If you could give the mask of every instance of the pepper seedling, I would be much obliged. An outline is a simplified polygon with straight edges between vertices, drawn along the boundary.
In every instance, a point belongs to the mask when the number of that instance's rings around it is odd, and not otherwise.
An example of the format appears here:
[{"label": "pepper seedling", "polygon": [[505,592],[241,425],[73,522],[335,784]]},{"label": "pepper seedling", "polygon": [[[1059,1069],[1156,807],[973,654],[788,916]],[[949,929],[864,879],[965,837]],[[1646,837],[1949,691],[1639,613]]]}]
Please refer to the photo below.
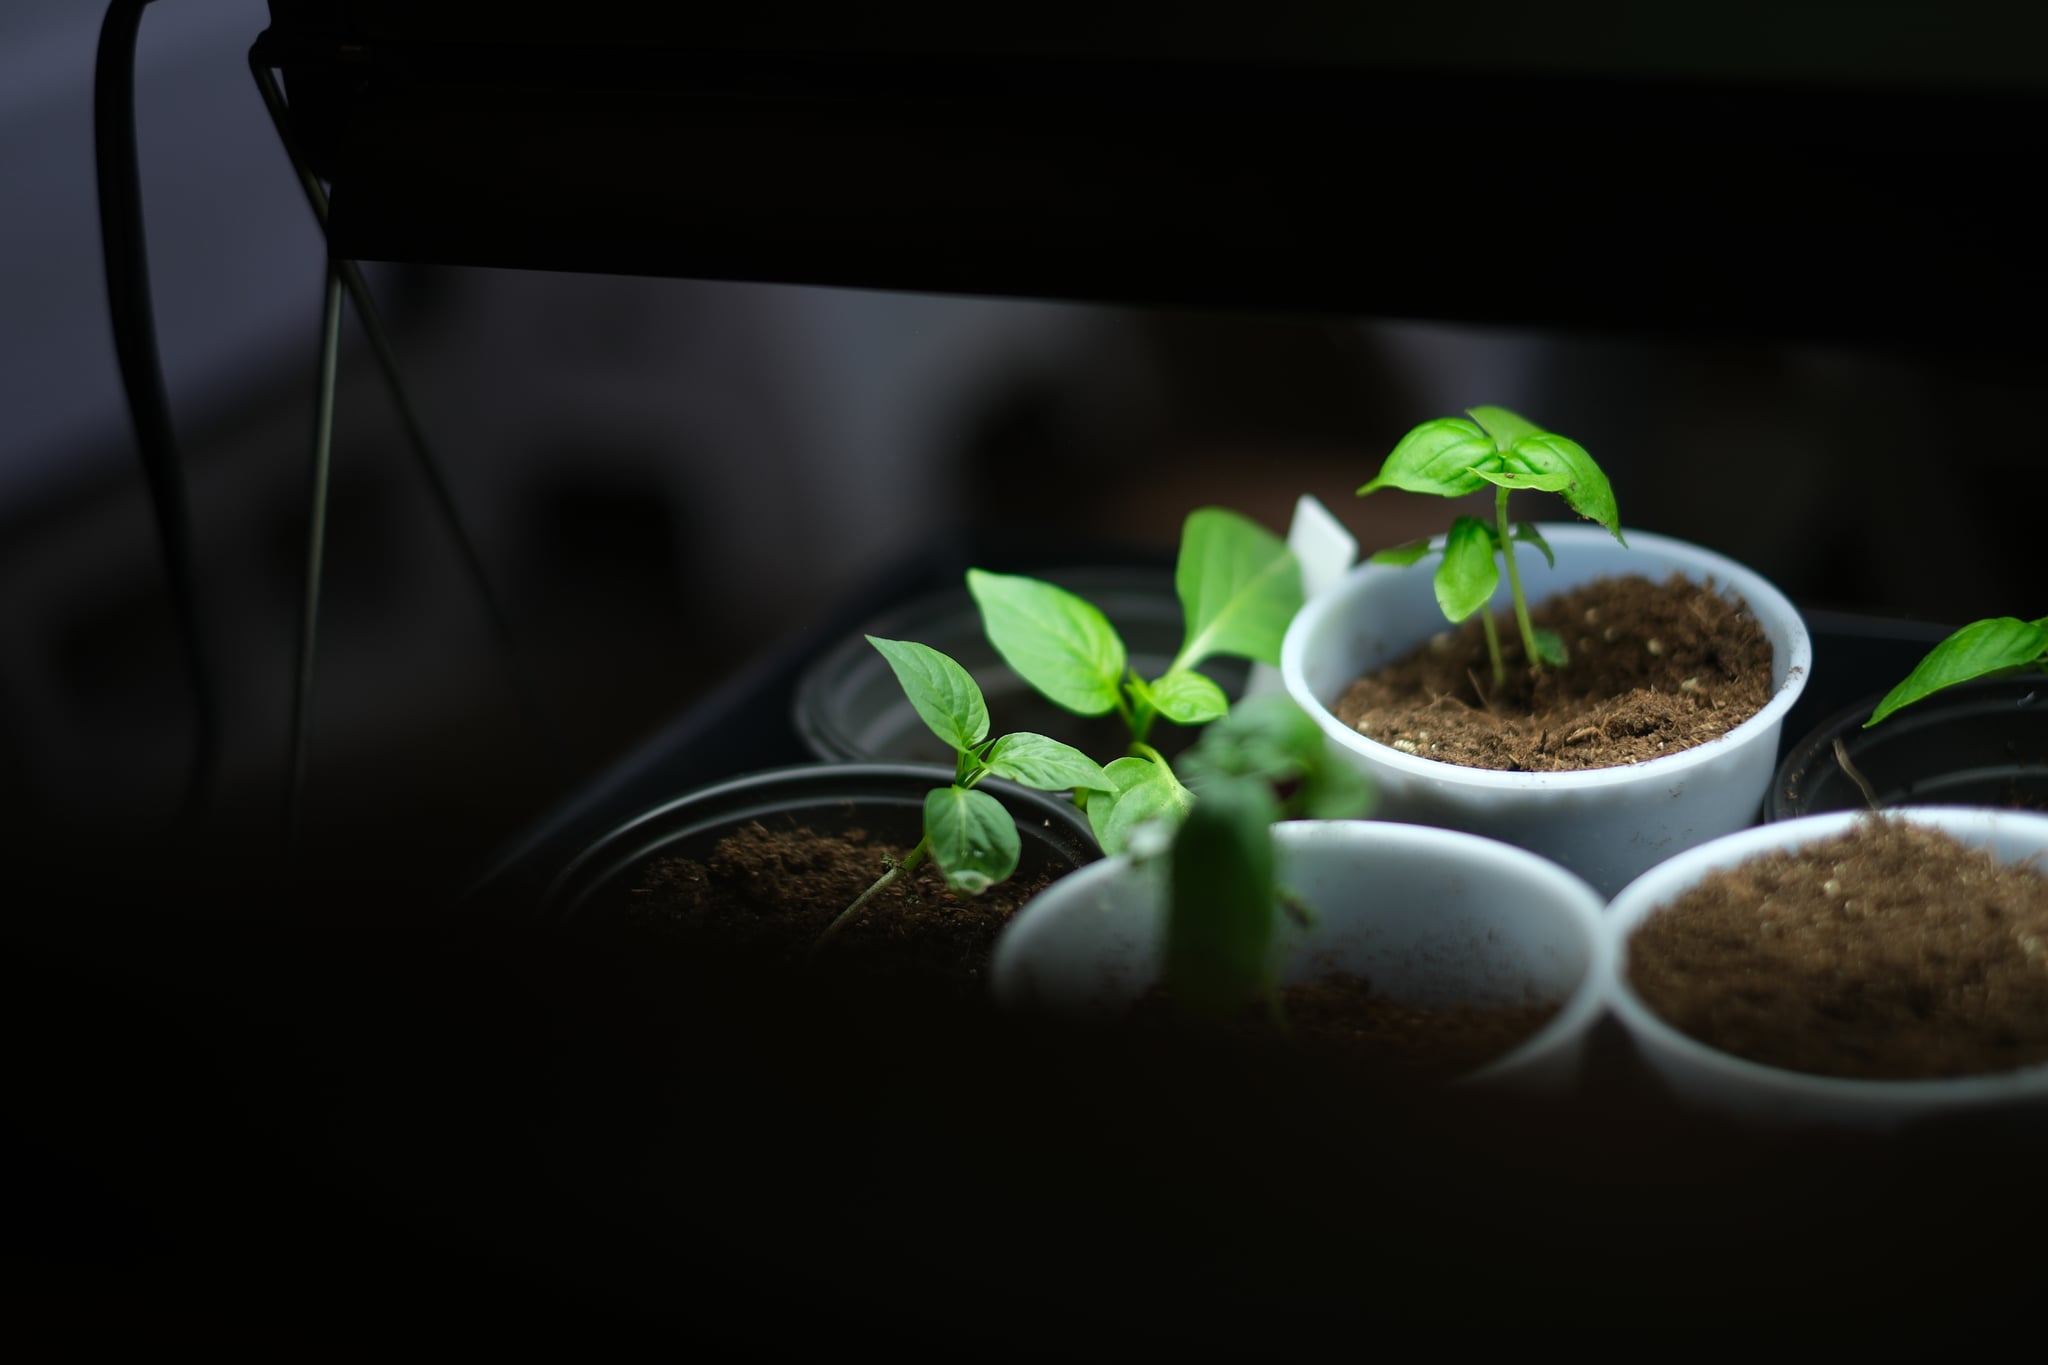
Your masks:
[{"label": "pepper seedling", "polygon": [[1237,512],[1209,506],[1190,513],[1183,523],[1174,579],[1185,622],[1181,646],[1163,673],[1145,680],[1130,665],[1126,645],[1102,611],[1084,598],[1038,578],[968,569],[967,582],[992,647],[1023,680],[1055,705],[1080,716],[1119,715],[1129,735],[1129,749],[1103,769],[1113,785],[1109,800],[1085,803],[1098,839],[1107,853],[1121,850],[1131,829],[1145,820],[1185,814],[1190,796],[1149,738],[1159,718],[1184,726],[1207,725],[1230,711],[1224,690],[1198,667],[1212,658],[1230,656],[1277,665],[1284,632],[1304,600],[1299,562],[1283,540]]},{"label": "pepper seedling", "polygon": [[921,840],[848,906],[823,930],[815,946],[820,946],[855,918],[880,891],[931,858],[952,890],[974,896],[1012,876],[1020,860],[1021,842],[1012,816],[994,796],[975,788],[984,778],[999,777],[1042,791],[1112,791],[1114,786],[1097,761],[1063,742],[1026,731],[990,738],[991,723],[984,696],[966,669],[948,655],[921,643],[867,636],[867,640],[886,660],[915,711],[933,733],[956,752],[955,781],[925,794]]},{"label": "pepper seedling", "polygon": [[1981,678],[2008,675],[2030,668],[2048,671],[2048,616],[2030,622],[2008,617],[1979,619],[1962,627],[1933,647],[1898,684],[1879,701],[1863,728],[1875,726],[1897,710],[1957,684]]},{"label": "pepper seedling", "polygon": [[1371,562],[1408,565],[1437,549],[1444,556],[1434,578],[1436,600],[1447,620],[1455,625],[1480,612],[1496,688],[1505,681],[1506,671],[1497,626],[1484,608],[1497,588],[1504,566],[1523,649],[1531,667],[1568,665],[1569,653],[1557,633],[1533,627],[1514,551],[1516,541],[1533,544],[1553,568],[1556,557],[1533,524],[1508,522],[1509,493],[1522,490],[1557,493],[1578,515],[1601,524],[1625,546],[1610,481],[1589,454],[1574,441],[1543,430],[1503,407],[1468,408],[1468,418],[1440,418],[1411,429],[1389,454],[1377,476],[1356,491],[1362,497],[1386,487],[1450,498],[1465,496],[1492,484],[1495,490],[1494,523],[1459,515],[1441,543],[1425,538],[1372,554]]},{"label": "pepper seedling", "polygon": [[1283,818],[1358,818],[1369,812],[1374,796],[1366,778],[1349,764],[1333,759],[1317,725],[1290,697],[1269,694],[1247,699],[1204,731],[1182,760],[1194,800],[1170,836],[1162,983],[1177,1007],[1214,1018],[1229,1018],[1251,1001],[1263,1000],[1276,1019],[1280,1018],[1275,948],[1283,913],[1302,920],[1307,913],[1278,882],[1272,827]]}]

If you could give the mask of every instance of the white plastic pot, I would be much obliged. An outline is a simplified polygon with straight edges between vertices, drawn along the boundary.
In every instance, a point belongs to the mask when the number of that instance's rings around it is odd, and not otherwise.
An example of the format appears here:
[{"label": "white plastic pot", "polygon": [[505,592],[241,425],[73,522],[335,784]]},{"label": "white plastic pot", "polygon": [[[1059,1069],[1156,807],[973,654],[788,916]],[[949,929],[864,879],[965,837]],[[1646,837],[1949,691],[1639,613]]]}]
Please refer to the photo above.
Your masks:
[{"label": "white plastic pot", "polygon": [[[1280,880],[1314,910],[1314,922],[1285,941],[1281,978],[1286,983],[1345,972],[1363,976],[1388,997],[1413,1005],[1559,1003],[1561,1009],[1537,1034],[1458,1082],[1543,1091],[1568,1091],[1580,1075],[1588,1033],[1600,1010],[1601,899],[1588,885],[1552,862],[1506,844],[1452,831],[1383,821],[1289,821],[1275,826]],[[1164,863],[1116,855],[1073,872],[1024,905],[998,939],[991,965],[991,984],[999,1007],[1071,1018],[1121,1013],[1158,981],[1164,933]]]},{"label": "white plastic pot", "polygon": [[[1716,739],[1677,754],[1619,767],[1565,772],[1506,772],[1453,764],[1406,753],[1361,735],[1335,716],[1332,707],[1353,680],[1398,658],[1449,626],[1435,600],[1430,561],[1407,567],[1364,563],[1301,608],[1283,641],[1281,671],[1288,692],[1320,725],[1332,744],[1367,774],[1378,793],[1378,816],[1482,834],[1535,851],[1580,874],[1606,897],[1671,854],[1754,823],[1774,774],[1784,719],[1805,687],[1811,668],[1811,638],[1798,609],[1769,582],[1735,561],[1679,540],[1628,529],[1626,547],[1592,524],[1544,524],[1540,529],[1557,557],[1554,570],[1526,548],[1517,557],[1531,605],[1599,577],[1638,574],[1660,582],[1674,571],[1742,598],[1759,621],[1773,649],[1772,695],[1759,713]],[[1504,580],[1488,610],[1504,611],[1511,601]]]},{"label": "white plastic pot", "polygon": [[[1951,1078],[1884,1080],[1820,1076],[1773,1067],[1722,1052],[1683,1033],[1653,1012],[1628,984],[1629,939],[1647,919],[1712,873],[1774,850],[1798,848],[1848,831],[1863,812],[1839,811],[1770,823],[1727,835],[1673,857],[1632,882],[1612,902],[1602,920],[1607,1003],[1644,1061],[1681,1103],[1766,1128],[1818,1125],[1837,1130],[1884,1131],[1915,1120],[1941,1118],[1998,1106],[2048,1105],[2048,1063],[2000,1073]],[[1885,813],[1941,829],[1966,843],[1991,850],[2004,862],[2048,858],[2048,816],[1963,807],[1902,807]]]}]

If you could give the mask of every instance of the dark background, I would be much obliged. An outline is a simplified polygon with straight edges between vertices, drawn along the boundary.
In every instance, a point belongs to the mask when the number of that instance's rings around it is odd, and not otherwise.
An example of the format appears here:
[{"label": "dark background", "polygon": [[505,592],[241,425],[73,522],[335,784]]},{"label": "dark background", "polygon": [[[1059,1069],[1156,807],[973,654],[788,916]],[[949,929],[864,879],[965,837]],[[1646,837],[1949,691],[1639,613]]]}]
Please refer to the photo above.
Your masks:
[{"label": "dark background", "polygon": [[[1395,494],[1361,502],[1352,493],[1409,425],[1483,401],[1511,406],[1583,443],[1611,472],[1626,524],[1715,545],[1778,582],[1799,604],[1942,624],[2035,610],[2023,597],[2032,548],[2019,514],[2034,457],[2026,424],[2044,385],[2037,351],[1936,329],[1888,328],[1867,343],[1758,328],[1716,335],[1272,311],[1127,305],[428,265],[372,267],[413,398],[514,628],[538,714],[520,711],[517,689],[352,323],[346,328],[329,552],[306,799],[308,837],[353,844],[428,830],[456,876],[751,658],[823,621],[936,535],[1032,535],[1170,551],[1182,515],[1201,501],[1237,506],[1283,531],[1297,494],[1316,494],[1372,548],[1434,526],[1441,510]],[[107,328],[91,173],[89,92],[96,6],[12,9],[6,176],[37,211],[9,217],[0,452],[1,808],[66,824],[160,826],[174,809],[189,751],[189,701]],[[301,582],[319,282],[318,236],[243,61],[268,13],[244,4],[150,6],[136,60],[139,138],[160,346],[189,482],[207,646],[227,708],[221,817],[256,840],[278,824]],[[1823,78],[2015,81],[1990,12],[1917,25],[1906,6],[1819,45],[1797,14],[1746,48],[1681,24],[1577,45],[1583,69],[1817,69]],[[1471,57],[1539,70],[1559,64],[1591,19],[1548,36],[1476,38]],[[1996,164],[1958,217],[2015,213]],[[1185,43],[1222,42],[1232,31],[1189,24]],[[1275,19],[1276,46],[1313,31]]]},{"label": "dark background", "polygon": [[[1942,627],[1983,615],[2029,615],[2039,351],[1942,334],[1817,339],[1087,303],[419,264],[372,268],[414,398],[511,619],[538,712],[527,712],[356,333],[347,329],[302,858],[276,901],[265,875],[282,847],[287,727],[302,566],[321,249],[243,62],[266,7],[164,2],[144,17],[136,93],[159,336],[189,484],[206,644],[226,705],[223,787],[201,838],[167,846],[190,753],[190,698],[108,332],[94,212],[89,109],[97,5],[12,4],[0,21],[0,179],[13,206],[0,232],[0,796],[20,879],[10,899],[10,1259],[19,1285],[82,1322],[125,1303],[187,1328],[292,1324],[301,1343],[367,1339],[414,1308],[446,1324],[531,1294],[528,1311],[661,1302],[677,1265],[724,1289],[741,1278],[714,1248],[628,1265],[663,1242],[645,1212],[693,1207],[652,1144],[706,1142],[739,1172],[707,1205],[748,1225],[741,1265],[803,1263],[796,1284],[817,1312],[877,1332],[899,1288],[865,1261],[881,1245],[966,1296],[980,1256],[1014,1312],[1067,1203],[1004,1187],[1017,1244],[944,1254],[956,1204],[938,1193],[876,1242],[868,1222],[906,1158],[873,1138],[877,1121],[930,1141],[916,1097],[945,1047],[907,1061],[888,1093],[748,1106],[754,1077],[706,1072],[699,1106],[637,1088],[674,1039],[716,1039],[719,1011],[602,955],[550,963],[420,911],[761,656],[812,638],[940,535],[1169,551],[1188,508],[1222,502],[1283,530],[1297,494],[1315,493],[1372,549],[1435,527],[1442,509],[1398,496],[1352,497],[1408,426],[1479,403],[1503,404],[1582,442],[1611,473],[1626,525],[1702,542],[1752,565],[1804,607]],[[1580,1321],[1555,1303],[1658,1222],[1630,1182],[1660,1190],[1671,1218],[1650,1243],[1695,1268],[1757,1254],[1758,1228],[1795,1226],[1823,1250],[1822,1292],[1880,1324],[1888,1288],[1958,1208],[1930,1196],[1881,1233],[1859,1200],[1873,1183],[1931,1191],[1972,1143],[1758,1154],[1636,1113],[1615,1117],[1709,1174],[1696,1186],[1538,1121],[1527,1152],[1446,1145],[1426,1114],[1380,1130],[1348,1106],[1320,1131],[1283,1088],[1278,1129],[1248,1127],[1261,1154],[1345,1166],[1335,1133],[1460,1186],[1444,1219],[1405,1197],[1372,1261],[1411,1321],[1471,1308],[1447,1284],[1510,1282],[1460,1259],[1460,1227],[1502,1200],[1530,1245],[1559,1229],[1572,1256],[1499,1302],[1499,1315]],[[1994,43],[1995,17],[1949,7],[1961,30],[1888,6],[1861,31],[1790,19],[1778,45],[1604,26],[1584,60],[1620,70],[1835,53],[1830,79],[1917,70],[1945,80],[2024,77],[2024,43]],[[746,1215],[739,1185],[772,1164],[825,1162],[855,1150],[874,1163],[831,1187],[837,1254],[862,1262],[851,1289],[776,1237],[815,1209],[793,1196]],[[964,1034],[1020,1068],[1014,1092],[984,1079],[939,1121],[1002,1124],[1001,1158],[1081,1141],[1018,1097],[1071,1099],[1044,1059]],[[1141,1258],[1200,1229],[1142,1222],[1240,1130],[1208,1112],[1216,1141],[1152,1172],[1117,1225]],[[2016,1316],[2005,1264],[1964,1256],[1929,1284],[1912,1327],[1966,1302]],[[1523,30],[1484,33],[1473,54],[1541,67],[1570,45]],[[2013,214],[2027,167],[1991,165],[1956,215]],[[1641,1268],[1628,1326],[1687,1311],[1686,1296]],[[1966,1181],[1964,1213],[2015,1206],[1989,1161]],[[1117,1133],[1140,1163],[1173,1128],[1149,1109]],[[1739,1326],[1803,1316],[1791,1292],[1754,1299]],[[1784,1284],[1810,1259],[1780,1240],[1756,1273]],[[1575,1181],[1599,1192],[1598,1218],[1553,1223]],[[777,1037],[761,1050],[805,1078],[842,1053],[791,1059]],[[947,1148],[963,1201],[986,1196],[963,1149]],[[752,1283],[732,1303],[772,1320],[777,1294]],[[1765,1179],[1742,1201],[1716,1195],[1747,1163]],[[1100,1280],[1130,1267],[1100,1246],[1083,1261]],[[1217,1216],[1242,1247],[1271,1228]],[[1541,1197],[1496,1183],[1522,1164]]]}]

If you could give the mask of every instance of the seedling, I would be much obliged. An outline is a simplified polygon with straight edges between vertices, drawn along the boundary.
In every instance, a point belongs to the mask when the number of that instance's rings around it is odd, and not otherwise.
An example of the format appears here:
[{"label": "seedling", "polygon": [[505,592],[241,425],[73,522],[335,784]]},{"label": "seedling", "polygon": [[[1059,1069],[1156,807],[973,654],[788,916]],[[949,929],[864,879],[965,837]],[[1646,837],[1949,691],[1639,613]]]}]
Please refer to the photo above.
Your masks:
[{"label": "seedling", "polygon": [[990,739],[991,721],[981,689],[958,661],[924,644],[868,636],[868,641],[884,656],[920,719],[957,755],[954,782],[931,790],[924,799],[922,838],[827,926],[814,946],[820,946],[850,922],[883,889],[931,857],[953,891],[975,896],[1012,876],[1021,858],[1021,842],[1011,815],[994,796],[975,788],[985,778],[998,776],[1041,791],[1113,791],[1113,784],[1096,761],[1071,746],[1039,734],[1021,731]]},{"label": "seedling", "polygon": [[1194,1013],[1226,1018],[1259,999],[1279,1018],[1275,946],[1283,914],[1304,920],[1309,913],[1278,883],[1271,826],[1286,818],[1359,818],[1371,809],[1372,791],[1364,776],[1341,760],[1333,761],[1316,723],[1288,697],[1271,694],[1248,699],[1206,730],[1182,760],[1195,799],[1171,834],[1162,982],[1170,999]]},{"label": "seedling", "polygon": [[1933,647],[1906,676],[1879,701],[1863,728],[1874,726],[1899,709],[1949,687],[1978,678],[2007,675],[2029,668],[2048,671],[2048,616],[2029,622],[2007,616],[1976,621],[1964,626]]},{"label": "seedling", "polygon": [[1386,487],[1450,498],[1465,496],[1492,484],[1496,492],[1493,524],[1472,516],[1457,516],[1443,542],[1423,539],[1372,554],[1371,562],[1411,565],[1436,549],[1444,555],[1435,575],[1435,596],[1444,616],[1455,625],[1480,612],[1496,689],[1505,681],[1506,671],[1497,626],[1485,608],[1496,589],[1504,566],[1523,649],[1531,667],[1568,665],[1569,653],[1557,633],[1533,627],[1513,547],[1517,541],[1533,544],[1554,568],[1554,553],[1532,523],[1508,523],[1509,494],[1522,490],[1557,493],[1580,516],[1598,522],[1626,546],[1609,480],[1590,455],[1574,441],[1542,430],[1504,407],[1474,407],[1465,418],[1442,418],[1421,424],[1405,435],[1386,459],[1378,475],[1356,491],[1362,497]]},{"label": "seedling", "polygon": [[985,633],[1000,656],[1024,681],[1057,706],[1080,716],[1119,715],[1129,735],[1129,750],[1104,766],[1112,787],[1109,800],[1085,803],[1099,841],[1108,853],[1120,851],[1131,829],[1145,820],[1185,814],[1190,796],[1149,738],[1160,717],[1181,726],[1205,725],[1227,714],[1230,702],[1220,686],[1197,668],[1214,657],[1229,656],[1277,665],[1281,641],[1303,598],[1299,563],[1284,541],[1240,514],[1212,506],[1195,510],[1184,521],[1174,577],[1185,625],[1181,646],[1163,674],[1147,680],[1130,667],[1126,645],[1102,611],[1085,599],[1041,579],[969,569],[966,583],[980,610]]}]

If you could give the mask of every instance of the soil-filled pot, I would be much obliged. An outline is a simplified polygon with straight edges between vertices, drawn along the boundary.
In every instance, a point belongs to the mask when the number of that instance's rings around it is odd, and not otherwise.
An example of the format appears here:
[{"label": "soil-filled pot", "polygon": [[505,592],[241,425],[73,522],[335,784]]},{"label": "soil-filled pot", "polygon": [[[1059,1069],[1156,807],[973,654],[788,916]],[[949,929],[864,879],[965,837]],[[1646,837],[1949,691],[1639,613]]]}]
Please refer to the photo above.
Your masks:
[{"label": "soil-filled pot", "polygon": [[[2037,673],[1956,685],[1902,708],[1873,728],[1863,728],[1883,694],[1874,694],[1829,718],[1791,748],[1779,768],[1765,804],[1764,818],[1775,821],[1828,811],[1864,809],[1873,797],[1878,806],[1955,805],[2048,811],[2048,678]],[[1837,759],[1833,746],[1839,739],[1853,769],[1870,786],[1868,796]]]},{"label": "soil-filled pot", "polygon": [[[1616,766],[1562,771],[1509,771],[1446,762],[1367,737],[1339,718],[1333,709],[1354,681],[1424,647],[1447,631],[1428,567],[1364,564],[1305,605],[1289,628],[1282,650],[1281,672],[1289,693],[1320,725],[1332,744],[1367,774],[1378,793],[1377,813],[1384,818],[1465,830],[1510,842],[1562,863],[1609,897],[1642,871],[1676,852],[1755,822],[1776,766],[1783,721],[1805,687],[1811,668],[1811,635],[1795,606],[1767,580],[1732,560],[1682,541],[1630,529],[1625,547],[1598,526],[1546,524],[1540,528],[1557,559],[1553,569],[1526,546],[1518,556],[1531,608],[1605,578],[1636,576],[1661,583],[1676,575],[1743,606],[1770,645],[1771,663],[1760,706],[1749,718],[1690,749]],[[1504,582],[1488,610],[1504,613],[1511,602]],[[1648,638],[1641,645],[1654,655],[1659,642]]]},{"label": "soil-filled pot", "polygon": [[973,897],[950,892],[931,862],[887,888],[813,954],[812,947],[841,910],[921,838],[925,795],[953,780],[949,766],[902,763],[819,763],[749,773],[705,787],[629,819],[592,842],[557,876],[543,900],[542,914],[704,960],[729,960],[736,969],[817,971],[839,981],[902,980],[968,996],[986,995],[984,970],[996,936],[1011,913],[1036,890],[1101,856],[1086,819],[1065,799],[995,778],[979,784],[1014,814],[1022,851],[1014,876]]},{"label": "soil-filled pot", "polygon": [[[1047,701],[1005,664],[985,635],[977,604],[964,585],[916,598],[875,620],[822,654],[800,677],[793,701],[793,724],[805,747],[824,761],[951,761],[952,757],[910,706],[895,675],[865,635],[916,641],[948,655],[968,670],[982,690],[997,733],[1034,732],[1063,741],[1104,763],[1126,752],[1130,738],[1116,716],[1080,717]],[[1147,679],[1165,671],[1183,642],[1184,619],[1171,568],[1083,567],[1045,571],[1036,575],[1086,599],[1102,610],[1129,650],[1131,666]],[[1250,666],[1242,659],[1220,657],[1204,662],[1198,670],[1216,680],[1233,699],[1243,693]],[[1161,720],[1151,742],[1169,757],[1186,747],[1196,732]]]},{"label": "soil-filled pot", "polygon": [[1787,1125],[1873,1131],[2004,1107],[2048,1114],[2048,881],[2032,864],[2048,857],[2048,816],[1958,807],[1908,807],[1884,814],[1832,812],[1756,826],[1689,850],[1646,872],[1613,900],[1603,920],[1609,1003],[1642,1058],[1681,1103],[1774,1130]]},{"label": "soil-filled pot", "polygon": [[[1587,1034],[1599,1010],[1601,900],[1588,885],[1552,862],[1509,845],[1454,831],[1377,821],[1301,821],[1274,825],[1279,880],[1307,911],[1308,921],[1284,935],[1279,975],[1283,987],[1334,980],[1365,983],[1371,999],[1395,1007],[1400,1019],[1363,1021],[1359,1029],[1390,1037],[1364,1062],[1377,1072],[1538,1090],[1568,1090],[1579,1075]],[[1067,877],[1031,900],[998,940],[991,977],[997,1001],[1006,1011],[1124,1027],[1158,983],[1164,935],[1166,861],[1117,855]],[[1476,1041],[1481,1052],[1433,1076],[1453,1032],[1461,1049]],[[1413,1060],[1386,1050],[1414,1048]],[[1503,1023],[1507,1034],[1486,1034]]]}]

